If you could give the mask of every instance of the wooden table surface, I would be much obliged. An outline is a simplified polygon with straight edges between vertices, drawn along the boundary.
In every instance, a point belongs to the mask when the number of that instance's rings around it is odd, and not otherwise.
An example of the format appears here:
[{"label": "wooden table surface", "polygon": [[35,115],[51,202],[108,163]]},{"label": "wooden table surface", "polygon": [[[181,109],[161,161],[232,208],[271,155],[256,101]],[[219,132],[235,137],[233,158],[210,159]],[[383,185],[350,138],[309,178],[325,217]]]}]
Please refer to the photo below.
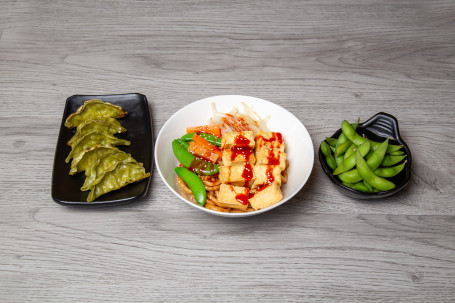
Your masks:
[{"label": "wooden table surface", "polygon": [[[455,2],[451,0],[353,1],[279,1],[168,1],[113,1],[106,0],[64,1],[6,0],[0,2],[0,302],[267,302],[455,302],[455,155]],[[388,112],[398,118],[402,136],[411,148],[413,157],[412,178],[409,186],[395,196],[379,201],[360,201],[340,195],[325,175],[316,159],[311,176],[304,188],[290,202],[262,215],[241,219],[229,219],[209,215],[192,208],[173,196],[154,169],[148,194],[140,201],[116,207],[72,208],[54,203],[50,193],[54,154],[66,97],[75,94],[110,94],[136,92],[146,95],[149,101],[155,137],[169,116],[185,105],[208,96],[231,94],[249,95],[269,100],[292,112],[307,127],[316,150],[323,138],[338,129],[343,119],[364,121],[377,112]]]}]

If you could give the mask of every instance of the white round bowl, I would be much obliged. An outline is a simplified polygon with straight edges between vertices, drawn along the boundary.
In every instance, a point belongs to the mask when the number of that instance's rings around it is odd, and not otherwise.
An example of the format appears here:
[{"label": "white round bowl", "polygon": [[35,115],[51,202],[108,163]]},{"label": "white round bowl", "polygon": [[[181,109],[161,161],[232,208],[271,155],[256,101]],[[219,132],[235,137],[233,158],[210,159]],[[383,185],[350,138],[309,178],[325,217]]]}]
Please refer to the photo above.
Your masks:
[{"label": "white round bowl", "polygon": [[[302,123],[293,114],[281,107],[269,101],[253,97],[237,95],[221,95],[207,98],[191,103],[178,111],[170,117],[161,129],[155,142],[155,161],[158,172],[167,187],[179,198],[190,206],[211,214],[226,217],[245,217],[255,215],[269,211],[285,203],[300,191],[310,176],[314,162],[314,156],[313,145],[309,133]],[[289,160],[288,175],[288,182],[282,185],[281,189],[284,197],[281,201],[267,208],[255,211],[243,213],[229,213],[214,211],[200,206],[188,200],[177,191],[175,167],[179,164],[173,153],[171,144],[173,140],[184,135],[186,127],[206,124],[213,115],[211,104],[215,103],[217,111],[221,113],[229,113],[235,106],[243,113],[243,102],[251,108],[262,118],[271,116],[266,125],[270,131],[282,133],[285,145],[285,151]]]}]

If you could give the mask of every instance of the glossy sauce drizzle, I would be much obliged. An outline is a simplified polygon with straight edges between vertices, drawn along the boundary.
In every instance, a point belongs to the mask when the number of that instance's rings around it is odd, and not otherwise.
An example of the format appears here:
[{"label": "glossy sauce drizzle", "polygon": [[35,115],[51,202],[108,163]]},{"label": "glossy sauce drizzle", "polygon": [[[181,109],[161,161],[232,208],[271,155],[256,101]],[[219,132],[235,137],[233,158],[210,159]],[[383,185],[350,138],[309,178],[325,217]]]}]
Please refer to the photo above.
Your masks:
[{"label": "glossy sauce drizzle", "polygon": [[249,203],[249,191],[247,188],[247,193],[244,194],[244,193],[237,194],[235,197],[236,200],[243,205],[248,205]]},{"label": "glossy sauce drizzle", "polygon": [[242,155],[244,158],[245,162],[248,162],[253,152],[252,149],[248,148],[240,147],[235,147],[231,148],[231,161],[233,161],[238,157],[236,156]]},{"label": "glossy sauce drizzle", "polygon": [[273,182],[274,180],[275,182],[275,178],[273,174],[273,166],[268,166],[266,170],[267,182],[267,184],[269,184]]},{"label": "glossy sauce drizzle", "polygon": [[234,141],[235,145],[239,147],[248,147],[250,143],[250,140],[241,134],[239,134],[235,137]]},{"label": "glossy sauce drizzle", "polygon": [[242,174],[242,178],[246,180],[251,180],[253,177],[253,170],[251,164],[247,163],[246,163],[243,170]]}]

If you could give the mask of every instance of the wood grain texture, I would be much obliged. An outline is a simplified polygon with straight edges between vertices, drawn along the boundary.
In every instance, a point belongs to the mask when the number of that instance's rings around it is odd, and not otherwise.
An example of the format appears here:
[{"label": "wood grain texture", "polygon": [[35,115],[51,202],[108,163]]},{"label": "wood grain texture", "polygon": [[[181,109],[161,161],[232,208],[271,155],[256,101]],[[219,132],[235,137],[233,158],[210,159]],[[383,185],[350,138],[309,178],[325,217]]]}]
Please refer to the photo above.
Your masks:
[{"label": "wood grain texture", "polygon": [[[83,1],[8,0],[0,2],[0,187],[0,302],[197,302],[453,302],[455,298],[455,205],[453,199],[455,192],[455,4],[452,0],[352,1],[210,1],[200,0],[178,1]],[[53,160],[65,99],[74,94],[109,94],[143,92],[149,99],[155,136],[168,118],[186,104],[208,96],[227,94],[251,95],[271,101],[287,109],[303,122],[312,137],[315,151],[323,138],[338,129],[342,120],[366,119],[383,110],[398,117],[402,136],[411,148],[413,157],[413,177],[408,187],[398,194],[379,202],[358,201],[340,195],[324,174],[316,158],[311,178],[300,193],[283,206],[260,216],[237,220],[209,216],[192,209],[172,195],[154,170],[148,195],[142,201],[116,207],[78,208],[63,207],[53,202],[50,195]]]}]

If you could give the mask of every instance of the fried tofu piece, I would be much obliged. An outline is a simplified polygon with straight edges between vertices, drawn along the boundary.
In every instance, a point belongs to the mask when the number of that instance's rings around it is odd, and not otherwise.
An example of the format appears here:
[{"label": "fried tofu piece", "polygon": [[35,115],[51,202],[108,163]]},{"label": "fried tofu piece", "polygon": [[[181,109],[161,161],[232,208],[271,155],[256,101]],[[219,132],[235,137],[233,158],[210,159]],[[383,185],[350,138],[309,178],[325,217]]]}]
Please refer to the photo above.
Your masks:
[{"label": "fried tofu piece", "polygon": [[256,210],[267,208],[283,199],[283,195],[277,182],[272,182],[271,184],[264,187],[258,189],[254,195],[249,200],[250,205]]},{"label": "fried tofu piece", "polygon": [[219,176],[221,183],[230,185],[239,186],[243,186],[250,187],[254,181],[254,175],[252,166],[248,163],[244,163],[246,164],[239,165],[225,166],[221,166],[219,172]]},{"label": "fried tofu piece", "polygon": [[286,153],[281,151],[278,149],[273,149],[263,148],[256,151],[256,165],[274,165],[278,166],[281,170],[285,170],[286,168]]},{"label": "fried tofu piece", "polygon": [[255,178],[254,182],[251,188],[255,189],[264,185],[267,184],[271,183],[275,181],[280,187],[281,185],[281,171],[280,167],[273,165],[257,165],[253,166],[253,171]]},{"label": "fried tofu piece", "polygon": [[245,187],[233,186],[231,185],[221,184],[218,196],[218,200],[217,204],[222,207],[240,209],[245,211],[248,207],[249,203],[248,199],[249,195],[249,188]]},{"label": "fried tofu piece", "polygon": [[276,150],[277,149],[281,152],[285,152],[285,144],[281,133],[277,132],[271,132],[259,131],[256,136],[256,145],[255,150],[256,152],[261,149],[265,148],[272,149]]},{"label": "fried tofu piece", "polygon": [[243,131],[241,132],[232,132],[224,133],[221,140],[221,148],[226,149],[230,149],[234,147],[240,147],[244,148],[245,147],[254,148],[255,146],[255,142],[254,138],[253,133],[252,131]]},{"label": "fried tofu piece", "polygon": [[224,149],[222,152],[222,162],[224,166],[229,166],[238,164],[249,163],[254,166],[256,159],[253,152],[253,149],[247,148],[235,148],[235,147],[231,149]]}]

